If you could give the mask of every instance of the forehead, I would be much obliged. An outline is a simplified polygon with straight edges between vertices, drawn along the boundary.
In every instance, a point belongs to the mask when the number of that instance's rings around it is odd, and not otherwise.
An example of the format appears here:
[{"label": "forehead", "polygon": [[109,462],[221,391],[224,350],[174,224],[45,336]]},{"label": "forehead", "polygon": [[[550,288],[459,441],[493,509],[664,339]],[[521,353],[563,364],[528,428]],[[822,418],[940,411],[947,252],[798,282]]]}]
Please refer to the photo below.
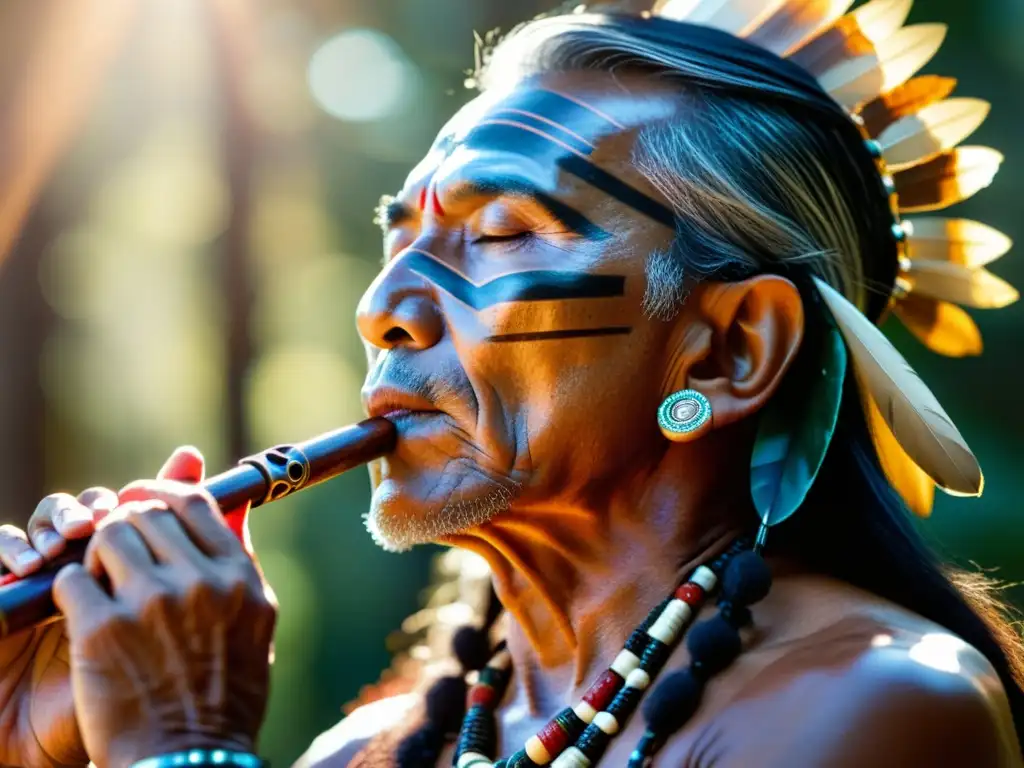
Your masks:
[{"label": "forehead", "polygon": [[526,164],[541,172],[560,157],[575,154],[605,168],[628,159],[637,134],[644,125],[673,116],[680,107],[679,87],[656,81],[642,80],[634,76],[616,76],[602,72],[566,72],[537,75],[493,87],[463,106],[442,128],[428,153],[409,175],[406,186],[415,186],[434,174],[449,159],[466,163]]}]

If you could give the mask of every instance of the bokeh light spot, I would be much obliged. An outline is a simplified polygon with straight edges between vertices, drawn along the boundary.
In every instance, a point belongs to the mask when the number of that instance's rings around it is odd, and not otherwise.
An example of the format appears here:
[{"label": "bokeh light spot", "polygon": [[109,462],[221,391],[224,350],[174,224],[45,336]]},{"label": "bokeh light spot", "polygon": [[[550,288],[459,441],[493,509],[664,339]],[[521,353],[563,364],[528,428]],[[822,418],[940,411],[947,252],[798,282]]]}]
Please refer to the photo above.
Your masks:
[{"label": "bokeh light spot", "polygon": [[410,92],[414,73],[413,67],[397,43],[385,34],[367,29],[351,29],[342,32],[325,42],[311,57],[308,69],[309,87],[316,101],[325,112],[342,120],[357,122],[376,121],[400,112],[403,101]]}]

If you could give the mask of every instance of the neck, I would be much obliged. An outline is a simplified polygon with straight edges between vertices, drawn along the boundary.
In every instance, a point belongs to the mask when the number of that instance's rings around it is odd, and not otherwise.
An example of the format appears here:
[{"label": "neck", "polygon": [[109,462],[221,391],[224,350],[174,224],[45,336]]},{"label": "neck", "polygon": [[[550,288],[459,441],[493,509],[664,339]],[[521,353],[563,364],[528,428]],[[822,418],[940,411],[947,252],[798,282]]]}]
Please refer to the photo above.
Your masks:
[{"label": "neck", "polygon": [[726,452],[736,444],[707,438],[696,445],[672,445],[651,469],[613,487],[601,487],[574,503],[519,504],[471,532],[449,542],[476,552],[489,561],[498,595],[510,618],[506,636],[520,690],[533,714],[563,706],[607,668],[634,628],[698,565],[713,558],[752,522],[746,468],[728,474],[736,462],[727,460]]}]

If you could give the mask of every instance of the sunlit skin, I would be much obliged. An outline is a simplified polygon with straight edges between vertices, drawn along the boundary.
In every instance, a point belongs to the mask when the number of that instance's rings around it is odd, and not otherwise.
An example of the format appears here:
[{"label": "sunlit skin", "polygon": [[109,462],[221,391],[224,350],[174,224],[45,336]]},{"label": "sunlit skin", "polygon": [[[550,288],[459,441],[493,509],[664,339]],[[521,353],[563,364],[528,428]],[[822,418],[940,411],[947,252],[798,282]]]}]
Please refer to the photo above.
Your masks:
[{"label": "sunlit skin", "polygon": [[[804,319],[799,295],[789,282],[769,275],[734,284],[704,284],[693,291],[673,321],[653,320],[642,311],[646,257],[672,242],[666,202],[629,163],[638,128],[686,109],[677,92],[657,83],[595,73],[550,74],[482,95],[454,117],[385,212],[385,267],[363,297],[357,319],[371,363],[363,398],[371,415],[390,414],[400,429],[399,449],[371,467],[375,491],[368,523],[382,545],[400,549],[422,541],[440,541],[475,551],[488,561],[505,608],[515,676],[500,713],[500,754],[510,754],[562,707],[573,704],[616,654],[629,633],[690,569],[728,544],[753,518],[746,481],[753,415],[772,395],[801,343]],[[739,661],[710,685],[698,716],[668,744],[661,759],[665,765],[904,765],[939,754],[913,727],[945,723],[972,744],[971,765],[1003,765],[1014,752],[1005,699],[989,664],[971,648],[960,648],[958,673],[940,672],[908,654],[923,635],[943,630],[876,597],[775,560],[776,586],[755,612],[755,628]],[[714,415],[711,433],[692,443],[669,443],[656,428],[655,411],[663,397],[687,387],[707,395]],[[378,703],[350,720],[351,741],[333,757],[340,765],[359,750],[368,721],[377,729],[401,721],[407,701]],[[621,766],[643,731],[638,716],[610,748],[606,763]],[[684,665],[687,652],[680,647],[667,668]],[[877,733],[872,741],[852,737],[864,727]]]}]

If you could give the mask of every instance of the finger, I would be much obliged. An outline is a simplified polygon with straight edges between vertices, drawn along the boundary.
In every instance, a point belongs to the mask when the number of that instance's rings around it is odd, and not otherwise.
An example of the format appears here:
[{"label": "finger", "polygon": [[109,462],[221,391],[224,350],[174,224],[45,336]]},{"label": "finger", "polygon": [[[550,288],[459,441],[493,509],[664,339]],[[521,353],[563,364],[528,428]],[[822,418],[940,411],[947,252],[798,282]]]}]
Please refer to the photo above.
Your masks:
[{"label": "finger", "polygon": [[90,621],[95,621],[100,614],[110,607],[111,601],[102,588],[83,566],[73,563],[63,567],[58,573],[54,581],[52,591],[54,602],[59,610],[63,613],[67,621],[69,635],[73,636]]},{"label": "finger", "polygon": [[165,508],[148,510],[140,514],[132,514],[126,517],[127,521],[134,526],[156,560],[163,563],[171,563],[186,562],[199,568],[206,557],[191,539],[175,514]]},{"label": "finger", "polygon": [[87,548],[84,563],[87,570],[94,578],[99,578],[105,574],[109,579],[115,593],[119,592],[133,579],[143,578],[154,565],[152,554],[136,528],[124,519],[129,515],[142,513],[160,506],[151,502],[134,502],[120,507],[100,523]]},{"label": "finger", "polygon": [[43,564],[44,560],[42,555],[30,546],[26,533],[13,525],[5,524],[0,527],[0,561],[7,568],[18,576],[22,577],[35,571]]},{"label": "finger", "polygon": [[176,449],[164,464],[157,476],[160,480],[173,480],[185,483],[194,484],[200,483],[203,479],[205,470],[204,459],[200,451],[192,446],[183,446]]},{"label": "finger", "polygon": [[30,518],[27,527],[28,537],[33,546],[46,558],[55,557],[63,551],[65,546],[65,539],[89,534],[92,530],[92,513],[80,505],[74,497],[64,493],[57,493],[46,497],[40,501]]},{"label": "finger", "polygon": [[94,522],[98,522],[118,506],[117,493],[108,488],[100,487],[91,487],[78,494],[77,499],[79,503],[92,511]]},{"label": "finger", "polygon": [[159,481],[136,481],[123,488],[119,495],[122,502],[139,499],[154,499],[164,502],[179,518],[193,541],[208,555],[225,556],[241,552],[241,545],[228,528],[217,503],[207,491],[199,486],[189,485],[167,480]]}]

